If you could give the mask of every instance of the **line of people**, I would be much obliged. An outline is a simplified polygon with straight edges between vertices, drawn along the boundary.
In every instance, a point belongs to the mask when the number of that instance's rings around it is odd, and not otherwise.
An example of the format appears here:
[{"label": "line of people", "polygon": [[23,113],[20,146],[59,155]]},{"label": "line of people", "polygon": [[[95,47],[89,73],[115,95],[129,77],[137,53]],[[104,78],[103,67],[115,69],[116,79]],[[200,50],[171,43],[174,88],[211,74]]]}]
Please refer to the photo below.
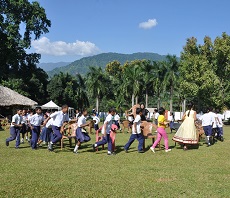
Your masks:
[{"label": "line of people", "polygon": [[[19,148],[20,142],[20,133],[23,132],[21,141],[23,144],[25,135],[26,133],[26,138],[30,143],[32,149],[36,150],[40,144],[44,141],[48,142],[48,150],[53,152],[53,145],[61,140],[66,125],[72,122],[68,115],[68,105],[63,105],[61,110],[47,115],[48,114],[43,115],[41,107],[37,107],[34,115],[30,114],[26,114],[26,112],[19,109],[12,119],[10,130],[11,136],[6,139],[6,146],[9,146],[9,142],[16,140],[15,148]],[[198,144],[198,140],[195,122],[197,118],[196,112],[194,110],[194,105],[190,103],[189,109],[183,116],[183,122],[175,135],[174,135],[173,140],[185,146],[183,150],[187,150],[187,145],[194,144]],[[138,139],[138,153],[144,153],[143,149],[144,137],[142,133],[142,129],[141,123],[146,120],[146,109],[137,104],[136,106],[130,110],[133,111],[128,115],[134,118],[131,123],[132,133],[128,141],[124,147],[124,151],[127,152],[134,141]],[[202,123],[209,147],[212,143],[213,132],[218,134],[219,139],[223,142],[223,126],[221,114],[215,114],[210,107],[208,112],[198,118]],[[120,128],[118,120],[113,119],[117,116],[115,108],[110,108],[107,116],[103,124],[101,132],[103,136],[102,140],[93,144],[93,150],[95,150],[98,146],[108,144],[108,155],[113,155],[112,144],[112,140],[110,136],[111,131],[114,131]],[[155,148],[163,137],[165,144],[165,151],[167,152],[171,151],[168,144],[168,137],[165,129],[169,124],[165,117],[165,109],[162,107],[154,113],[157,118],[152,124],[157,132],[157,139],[150,148],[151,152],[155,152]],[[82,114],[77,119],[76,135],[77,143],[74,149],[74,153],[77,153],[82,143],[91,141],[91,139],[88,133],[86,132],[85,127],[91,124],[85,120],[88,114],[87,110],[83,110]],[[100,120],[94,111],[93,118],[95,130],[99,129],[99,124]],[[27,133],[29,128],[31,131],[31,140]],[[43,126],[41,134],[40,135],[41,126]],[[118,127],[113,128],[113,124]]]}]

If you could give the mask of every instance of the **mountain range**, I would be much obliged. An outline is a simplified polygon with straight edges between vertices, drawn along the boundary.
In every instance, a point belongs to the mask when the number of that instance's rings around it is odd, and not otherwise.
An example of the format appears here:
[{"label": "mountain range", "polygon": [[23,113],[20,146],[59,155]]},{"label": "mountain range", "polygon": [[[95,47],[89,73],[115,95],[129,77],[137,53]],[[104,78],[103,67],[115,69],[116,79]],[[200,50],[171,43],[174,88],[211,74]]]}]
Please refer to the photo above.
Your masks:
[{"label": "mountain range", "polygon": [[42,63],[38,64],[38,68],[39,67],[45,71],[47,72],[52,70],[56,68],[63,67],[70,64],[70,62],[59,62],[55,63]]},{"label": "mountain range", "polygon": [[[60,66],[60,64],[55,66],[55,64],[50,64],[50,63],[46,65],[44,63],[42,66],[46,72],[47,72],[50,77],[61,72],[66,73],[68,73],[72,75],[76,75],[78,73],[84,75],[89,71],[89,67],[92,66],[105,68],[108,63],[112,61],[116,60],[123,64],[128,61],[131,61],[139,59],[140,60],[144,59],[149,60],[160,61],[165,60],[166,56],[164,55],[160,55],[156,53],[136,53],[130,54],[110,53],[103,53],[101,54],[100,54],[88,57],[85,57],[75,61],[69,64],[67,63],[61,63],[65,65]],[[48,68],[53,68],[51,67],[55,67],[54,69],[50,70],[47,69]],[[47,67],[46,69],[44,67]]]}]

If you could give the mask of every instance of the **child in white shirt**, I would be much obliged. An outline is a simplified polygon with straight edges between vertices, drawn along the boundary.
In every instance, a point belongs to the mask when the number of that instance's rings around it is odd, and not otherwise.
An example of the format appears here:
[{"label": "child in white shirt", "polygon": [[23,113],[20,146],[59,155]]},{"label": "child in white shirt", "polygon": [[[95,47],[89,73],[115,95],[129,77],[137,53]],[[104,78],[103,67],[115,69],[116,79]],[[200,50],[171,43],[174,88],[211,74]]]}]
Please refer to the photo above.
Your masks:
[{"label": "child in white shirt", "polygon": [[140,153],[144,153],[143,149],[144,137],[142,133],[141,132],[141,118],[142,112],[141,108],[137,108],[136,113],[136,117],[134,121],[134,123],[132,127],[132,133],[129,140],[125,146],[124,147],[125,152],[128,152],[128,150],[132,143],[137,139],[139,143],[138,146],[138,152]]},{"label": "child in white shirt", "polygon": [[113,116],[114,116],[116,111],[114,110],[116,109],[112,108],[110,110],[109,108],[109,113],[104,122],[104,124],[102,128],[103,139],[101,141],[97,142],[94,145],[93,143],[93,148],[94,152],[95,150],[98,146],[104,145],[108,143],[108,155],[111,155],[116,153],[112,153],[112,140],[110,136],[111,129],[113,122]]}]

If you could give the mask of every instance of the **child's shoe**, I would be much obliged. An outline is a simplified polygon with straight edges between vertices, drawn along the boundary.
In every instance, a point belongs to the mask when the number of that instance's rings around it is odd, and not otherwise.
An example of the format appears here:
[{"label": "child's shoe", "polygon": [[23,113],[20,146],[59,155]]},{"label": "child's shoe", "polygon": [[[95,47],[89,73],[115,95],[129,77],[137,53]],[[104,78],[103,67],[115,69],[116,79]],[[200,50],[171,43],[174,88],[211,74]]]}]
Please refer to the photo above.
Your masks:
[{"label": "child's shoe", "polygon": [[150,147],[150,150],[154,153],[155,153],[155,149],[152,147]]},{"label": "child's shoe", "polygon": [[169,149],[165,150],[165,152],[169,152],[173,150],[172,149]]}]

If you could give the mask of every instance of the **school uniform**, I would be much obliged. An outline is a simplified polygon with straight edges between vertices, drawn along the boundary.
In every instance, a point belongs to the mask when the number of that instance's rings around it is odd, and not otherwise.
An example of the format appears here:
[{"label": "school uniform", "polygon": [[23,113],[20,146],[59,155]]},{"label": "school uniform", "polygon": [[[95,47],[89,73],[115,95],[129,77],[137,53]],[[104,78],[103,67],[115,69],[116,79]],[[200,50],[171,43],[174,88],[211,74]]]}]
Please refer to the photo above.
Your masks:
[{"label": "school uniform", "polygon": [[223,120],[223,115],[221,114],[217,114],[217,115],[219,122],[217,123],[217,127],[218,135],[219,137],[223,137],[223,123],[222,118]]},{"label": "school uniform", "polygon": [[95,120],[94,124],[94,128],[96,132],[99,128],[100,117],[99,119],[97,116],[96,116],[94,116],[93,119],[94,122]]},{"label": "school uniform", "polygon": [[21,121],[22,126],[21,133],[24,134],[27,132],[27,115],[23,115],[22,118],[22,123]]},{"label": "school uniform", "polygon": [[139,143],[138,146],[138,150],[140,153],[143,149],[144,137],[142,133],[141,132],[141,116],[139,115],[137,115],[134,121],[134,125],[136,122],[136,130],[133,124],[132,129],[132,133],[129,140],[125,146],[124,145],[124,150],[126,150],[127,151],[133,142],[137,139]]},{"label": "school uniform", "polygon": [[156,112],[154,116],[155,118],[155,124],[158,125],[158,118],[160,114],[157,112]]},{"label": "school uniform", "polygon": [[32,126],[33,130],[32,128],[32,134],[31,145],[32,149],[36,149],[37,148],[37,144],[39,136],[42,122],[44,121],[44,118],[42,114],[37,114],[37,113],[35,114],[31,117],[29,121],[31,126]]},{"label": "school uniform", "polygon": [[[95,143],[94,146],[96,147],[107,144],[108,142],[108,153],[111,154],[112,150],[112,140],[110,136],[111,129],[113,122],[113,116],[110,114],[109,113],[104,122],[104,124],[102,129],[103,139],[100,141]],[[107,126],[105,130],[104,126],[107,122]],[[106,133],[106,136],[103,135]]]},{"label": "school uniform", "polygon": [[6,145],[8,146],[10,141],[12,141],[16,139],[16,143],[15,148],[19,148],[20,142],[20,134],[21,128],[19,127],[14,126],[12,123],[15,123],[16,125],[20,125],[22,121],[22,117],[18,114],[16,114],[12,117],[12,121],[10,129],[10,133],[11,137],[7,138],[6,141]]},{"label": "school uniform", "polygon": [[207,142],[209,146],[211,145],[210,140],[211,135],[212,137],[212,132],[213,118],[211,114],[210,113],[206,113],[204,114],[201,116],[200,116],[199,120],[203,121],[202,122],[203,129],[207,138]]},{"label": "school uniform", "polygon": [[32,114],[28,114],[27,119],[27,129],[28,127],[27,131],[30,133],[30,137],[25,136],[27,137],[25,138],[29,141],[27,142],[30,142],[30,138],[32,137],[32,133],[31,129],[28,125],[29,120],[30,120],[33,115],[34,114],[30,115]]},{"label": "school uniform", "polygon": [[208,114],[212,117],[212,128],[215,129],[217,128],[217,114],[213,112],[209,112]]},{"label": "school uniform", "polygon": [[51,118],[47,123],[45,127],[46,129],[46,142],[49,142],[53,140],[53,133],[52,128],[53,122],[53,118]]},{"label": "school uniform", "polygon": [[211,136],[212,134],[212,120],[213,122],[212,116],[208,113],[207,113],[203,114],[203,115],[199,117],[199,120],[203,121],[202,122],[202,126],[204,130],[206,136]]},{"label": "school uniform", "polygon": [[133,116],[128,116],[129,126],[129,128],[131,128],[133,124],[134,118]]},{"label": "school uniform", "polygon": [[120,117],[117,113],[114,117],[115,124],[118,128],[119,130],[120,128],[120,122],[119,124],[120,120]]},{"label": "school uniform", "polygon": [[81,142],[79,143],[87,142],[91,140],[90,135],[89,137],[88,133],[85,132],[81,126],[81,125],[85,125],[86,123],[86,119],[84,115],[82,115],[78,120],[78,127],[76,131],[76,137],[77,141]]},{"label": "school uniform", "polygon": [[67,115],[69,114],[63,113],[63,111],[59,111],[52,113],[49,117],[53,119],[53,122],[52,129],[54,133],[53,136],[52,144],[54,144],[60,141],[62,137],[62,135],[60,131],[61,128],[64,122],[69,122],[70,120],[69,116]]}]

